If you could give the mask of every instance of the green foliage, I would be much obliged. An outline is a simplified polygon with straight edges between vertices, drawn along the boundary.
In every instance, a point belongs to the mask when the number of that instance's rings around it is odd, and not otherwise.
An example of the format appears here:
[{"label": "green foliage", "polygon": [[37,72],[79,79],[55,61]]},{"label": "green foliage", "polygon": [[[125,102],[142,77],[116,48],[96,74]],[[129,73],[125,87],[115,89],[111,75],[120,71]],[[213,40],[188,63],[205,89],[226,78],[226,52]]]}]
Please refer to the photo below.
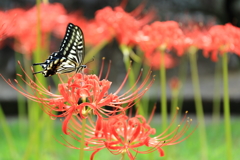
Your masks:
[{"label": "green foliage", "polygon": [[[40,155],[39,159],[50,160],[54,159],[61,160],[75,160],[79,159],[79,150],[72,149],[64,146],[58,143],[54,138],[55,137],[58,141],[64,142],[60,136],[61,132],[61,123],[57,120],[55,122],[52,134],[52,140],[47,144],[43,144],[43,140],[38,147],[31,143],[32,148],[36,147],[40,149]],[[214,123],[209,119],[206,124],[207,137],[208,143],[208,160],[214,160],[219,159],[223,160],[227,159],[225,156],[226,147],[223,142],[225,138],[224,129],[224,123],[223,119],[222,119],[216,123]],[[197,131],[195,132],[186,140],[179,144],[172,146],[167,146],[168,152],[166,156],[170,159],[184,160],[189,159],[193,160],[201,157],[201,150],[199,150],[199,141],[196,140],[199,139]],[[14,147],[18,155],[18,159],[22,159],[26,148],[29,137],[28,132],[29,128],[25,128],[23,132],[25,134],[19,134],[18,127],[19,124],[17,119],[9,118],[7,120],[13,139],[14,143]],[[233,160],[239,160],[240,137],[239,139],[240,131],[240,118],[232,117],[231,122],[233,146],[232,145]],[[3,131],[3,127],[1,124],[0,129],[1,144],[0,147],[1,152],[0,157],[1,160],[5,160],[12,159],[11,150],[7,144],[6,136]],[[96,154],[96,159],[100,159],[104,157],[104,160],[120,159],[120,156],[114,156],[106,149]],[[164,159],[158,156],[158,152],[153,152],[151,155],[147,154],[138,154],[136,160],[142,160],[149,159],[150,156],[154,159]],[[153,127],[159,128],[156,133],[161,133],[161,127],[159,127],[160,116],[156,115],[152,122]],[[189,130],[189,133],[196,126],[196,122],[195,117],[190,116],[193,118],[193,124]],[[84,154],[84,159],[89,159],[92,152],[86,151]],[[28,159],[35,160],[35,154],[31,154]],[[52,144],[52,150],[47,149],[48,144]],[[43,129],[40,134],[43,136],[46,131]],[[81,145],[75,141],[71,141],[78,146]],[[24,125],[30,127],[26,120]],[[44,127],[51,125],[47,122]],[[164,150],[167,147],[163,147]]]}]

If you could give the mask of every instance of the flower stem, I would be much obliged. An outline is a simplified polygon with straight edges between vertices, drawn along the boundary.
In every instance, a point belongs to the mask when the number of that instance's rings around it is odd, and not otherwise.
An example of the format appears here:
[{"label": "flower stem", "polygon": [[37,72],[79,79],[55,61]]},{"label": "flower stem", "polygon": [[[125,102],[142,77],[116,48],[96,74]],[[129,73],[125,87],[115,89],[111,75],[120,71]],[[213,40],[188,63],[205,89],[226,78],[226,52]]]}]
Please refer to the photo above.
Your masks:
[{"label": "flower stem", "polygon": [[[30,154],[34,153],[35,157],[36,160],[40,158],[40,148],[39,150],[40,144],[40,127],[42,122],[43,124],[43,121],[39,121],[41,111],[40,110],[40,109],[35,102],[28,100],[28,104],[29,114],[28,112],[29,118],[30,132],[30,136],[27,148],[25,151],[25,153],[23,159],[28,159]],[[33,55],[33,58],[38,61],[39,60],[41,59],[41,51],[40,53],[41,47],[41,43],[40,16],[40,6],[41,0],[36,0],[37,16],[36,14],[37,24],[36,31],[37,35],[36,44],[36,49]],[[30,69],[31,64],[28,62],[30,62],[28,59],[24,58],[24,67],[28,75],[31,76],[32,74],[31,70]],[[32,91],[29,86],[27,89],[30,93]],[[40,80],[43,84],[44,82],[44,80],[40,78]],[[32,147],[32,144],[34,144],[34,147]]]},{"label": "flower stem", "polygon": [[215,78],[214,83],[214,89],[213,106],[213,122],[217,123],[220,119],[220,109],[221,97],[220,93],[221,81],[221,69],[220,71],[221,65],[221,61],[219,61],[215,63],[215,75],[214,80]]},{"label": "flower stem", "polygon": [[171,96],[172,96],[171,99],[171,118],[169,119],[173,119],[175,114],[176,114],[177,110],[176,109],[178,106],[179,94],[180,88],[176,88],[178,89],[172,89]]},{"label": "flower stem", "polygon": [[85,64],[91,60],[98,52],[99,54],[99,52],[102,48],[108,44],[108,42],[109,41],[105,40],[103,41],[97,45],[95,46],[90,50],[88,52],[86,55],[85,59],[84,60],[84,64]]},{"label": "flower stem", "polygon": [[226,139],[227,155],[227,159],[230,160],[232,159],[232,152],[231,154],[232,149],[232,145],[231,130],[230,109],[229,99],[228,82],[228,57],[227,53],[224,53],[223,56],[222,60],[223,78],[223,91],[224,95],[223,96],[224,114],[225,128]]},{"label": "flower stem", "polygon": [[86,119],[84,119],[86,118],[82,119],[82,126],[81,137],[80,148],[80,152],[79,159],[82,160],[84,159],[84,153],[85,139],[85,135],[86,123]]},{"label": "flower stem", "polygon": [[[26,105],[25,98],[19,93],[17,93],[17,100],[18,110],[19,126],[19,132],[22,136],[24,133],[23,133],[26,128],[26,125],[24,125],[25,121],[25,119],[27,116]],[[21,58],[21,62],[23,58],[22,54],[15,52],[15,59],[20,60]],[[18,82],[22,87],[25,84],[20,80],[19,76],[16,76],[16,78]],[[19,73],[21,72],[20,66],[16,65],[16,72]]]},{"label": "flower stem", "polygon": [[196,47],[190,47],[189,52],[190,63],[192,80],[194,92],[194,96],[195,102],[196,112],[197,118],[199,125],[199,137],[201,148],[202,158],[203,160],[207,160],[207,142],[205,125],[203,108],[202,103],[201,93],[200,89],[198,73],[197,63],[197,59],[196,54],[198,50]]},{"label": "flower stem", "polygon": [[160,78],[161,94],[161,108],[162,124],[162,128],[163,130],[167,128],[167,105],[166,88],[166,71],[165,67],[164,56],[165,52],[162,50],[161,49],[160,58]]},{"label": "flower stem", "polygon": [[[40,148],[40,125],[42,125],[38,123],[40,115],[40,108],[38,107],[36,107],[36,103],[35,102],[35,106],[30,106],[32,111],[30,114],[34,114],[32,116],[34,125],[37,125],[34,127],[35,133],[34,144],[36,145],[34,149],[35,149],[36,156],[37,158],[35,159],[39,159],[40,155],[39,146]],[[41,35],[41,31],[40,12],[41,0],[36,0],[37,12],[37,26],[36,30],[37,34],[36,49],[36,53],[34,53],[34,57],[37,56],[40,60],[41,54],[41,42],[42,38]]]},{"label": "flower stem", "polygon": [[[85,136],[86,122],[86,118],[83,118],[82,121],[81,136],[80,148],[80,152],[79,159],[82,160],[84,159],[84,152],[85,140]],[[86,102],[86,97],[82,97],[82,101],[85,102]]]},{"label": "flower stem", "polygon": [[124,151],[121,155],[121,159],[119,160],[124,160],[125,158],[125,153]]},{"label": "flower stem", "polygon": [[[160,79],[161,95],[160,93],[161,97],[161,108],[162,124],[162,130],[165,130],[167,127],[167,123],[168,125],[167,120],[168,116],[167,115],[167,104],[166,87],[166,71],[165,67],[164,56],[165,52],[164,49],[160,49]],[[165,150],[165,155],[168,152],[166,148]],[[165,156],[164,159],[166,159],[169,157]]]},{"label": "flower stem", "polygon": [[178,101],[179,113],[181,113],[183,103],[184,97],[184,86],[186,81],[187,75],[188,62],[188,58],[185,54],[182,58],[181,56],[181,60],[179,70],[179,78],[181,83],[181,87],[179,91]]},{"label": "flower stem", "polygon": [[[129,46],[124,45],[120,45],[120,50],[122,51],[123,55],[123,60],[125,65],[126,71],[131,67],[130,56],[129,58],[130,50],[128,47]],[[134,85],[136,79],[133,71],[135,69],[131,69],[129,76],[129,85],[130,87]],[[144,116],[145,115],[144,111],[140,102],[139,102],[137,103],[136,104],[136,109],[137,109],[139,114]]]},{"label": "flower stem", "polygon": [[[2,127],[1,127],[3,132],[4,132],[5,137],[7,142],[8,143],[4,145],[7,146],[8,146],[9,150],[11,154],[10,154],[12,158],[11,159],[18,159],[19,157],[17,158],[17,154],[15,146],[17,146],[14,143],[14,138],[13,140],[12,134],[6,120],[6,118],[3,112],[1,105],[0,106],[0,123]],[[2,136],[1,138],[3,138]]]},{"label": "flower stem", "polygon": [[[141,101],[141,105],[146,107],[142,107],[142,108],[144,112],[145,114],[146,112],[145,117],[150,115],[146,113],[149,113],[149,108],[150,104],[149,106],[150,98],[150,92],[146,92],[142,98]],[[149,72],[150,67],[146,65],[144,65],[143,68],[143,77],[146,77],[147,75],[148,70]]]}]

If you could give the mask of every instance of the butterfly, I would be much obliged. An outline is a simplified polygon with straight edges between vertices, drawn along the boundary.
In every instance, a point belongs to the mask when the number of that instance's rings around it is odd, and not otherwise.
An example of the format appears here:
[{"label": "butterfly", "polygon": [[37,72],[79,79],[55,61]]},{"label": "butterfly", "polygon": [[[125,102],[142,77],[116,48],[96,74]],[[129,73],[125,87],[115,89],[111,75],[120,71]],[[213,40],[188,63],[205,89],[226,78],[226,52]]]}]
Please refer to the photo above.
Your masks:
[{"label": "butterfly", "polygon": [[32,73],[34,74],[41,73],[46,77],[53,76],[51,75],[58,74],[69,73],[74,71],[79,72],[84,68],[88,67],[87,66],[83,64],[85,53],[84,36],[82,30],[77,26],[71,23],[69,23],[67,27],[65,35],[60,47],[59,51],[53,52],[44,63],[35,63],[32,65],[41,65],[42,69],[44,70],[37,72]]}]

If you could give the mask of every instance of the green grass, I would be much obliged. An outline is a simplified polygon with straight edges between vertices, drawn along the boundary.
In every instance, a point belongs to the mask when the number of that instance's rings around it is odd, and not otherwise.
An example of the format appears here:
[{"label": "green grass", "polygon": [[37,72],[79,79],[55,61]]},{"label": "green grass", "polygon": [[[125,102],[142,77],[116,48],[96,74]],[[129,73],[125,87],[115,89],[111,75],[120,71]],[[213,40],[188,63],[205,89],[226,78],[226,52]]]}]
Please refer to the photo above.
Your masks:
[{"label": "green grass", "polygon": [[[54,138],[54,137],[61,141],[61,124],[57,119],[55,122],[55,129],[53,127],[52,140],[45,144],[41,143],[40,149],[41,157],[38,159],[49,160],[79,160],[79,150],[71,149],[64,146],[58,143]],[[223,121],[213,124],[211,120],[207,120],[206,124],[208,151],[208,160],[226,160],[226,150],[224,130],[224,123]],[[167,147],[167,154],[168,160],[187,160],[185,159],[194,160],[198,160],[201,156],[201,152],[199,144],[198,132],[195,131],[188,139],[181,143],[173,146],[169,146],[163,147],[163,149]],[[26,121],[22,128],[19,132],[19,121],[15,118],[8,118],[8,125],[12,133],[15,150],[17,151],[15,159],[23,159],[24,155],[28,142],[29,137],[28,132],[30,127]],[[232,117],[231,122],[233,144],[232,148],[232,154],[233,160],[239,160],[240,136],[240,118]],[[0,126],[0,135],[1,139],[0,144],[0,160],[12,160],[12,156],[9,148],[4,134],[2,131],[2,126]],[[120,156],[115,156],[111,154],[108,150],[103,150],[96,154],[95,160],[101,159],[108,160],[116,160],[120,159]],[[146,155],[138,154],[136,160],[155,159],[165,159],[160,157],[159,157],[157,150],[154,153]],[[161,132],[160,120],[160,117],[155,116],[152,125],[159,129],[157,133]],[[45,124],[41,131],[41,137],[35,137],[41,139],[39,140],[46,138],[45,131],[45,127],[49,124]],[[85,160],[89,159],[91,152],[87,151],[85,153]],[[189,134],[193,130],[196,125],[196,121],[194,122],[189,130]],[[28,159],[35,160],[34,153],[33,151]],[[71,141],[76,144],[77,147],[81,145],[74,142],[76,141]],[[31,148],[34,148],[34,144],[31,144]]]}]

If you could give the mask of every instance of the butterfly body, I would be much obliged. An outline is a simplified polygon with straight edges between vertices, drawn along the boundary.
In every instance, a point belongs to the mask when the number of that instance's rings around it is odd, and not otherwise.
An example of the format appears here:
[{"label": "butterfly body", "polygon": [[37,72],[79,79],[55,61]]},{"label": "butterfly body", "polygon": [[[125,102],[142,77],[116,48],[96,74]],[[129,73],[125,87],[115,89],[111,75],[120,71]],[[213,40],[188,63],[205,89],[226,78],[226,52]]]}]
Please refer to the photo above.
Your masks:
[{"label": "butterfly body", "polygon": [[53,52],[45,62],[41,63],[36,63],[32,65],[41,65],[43,69],[43,70],[38,72],[34,72],[34,74],[41,73],[46,77],[51,76],[55,74],[69,73],[73,71],[79,72],[80,71],[87,66],[82,64],[84,59],[85,53],[84,39],[82,30],[77,26],[71,23],[69,23],[67,27],[66,33],[64,38],[61,44],[59,51]]}]

